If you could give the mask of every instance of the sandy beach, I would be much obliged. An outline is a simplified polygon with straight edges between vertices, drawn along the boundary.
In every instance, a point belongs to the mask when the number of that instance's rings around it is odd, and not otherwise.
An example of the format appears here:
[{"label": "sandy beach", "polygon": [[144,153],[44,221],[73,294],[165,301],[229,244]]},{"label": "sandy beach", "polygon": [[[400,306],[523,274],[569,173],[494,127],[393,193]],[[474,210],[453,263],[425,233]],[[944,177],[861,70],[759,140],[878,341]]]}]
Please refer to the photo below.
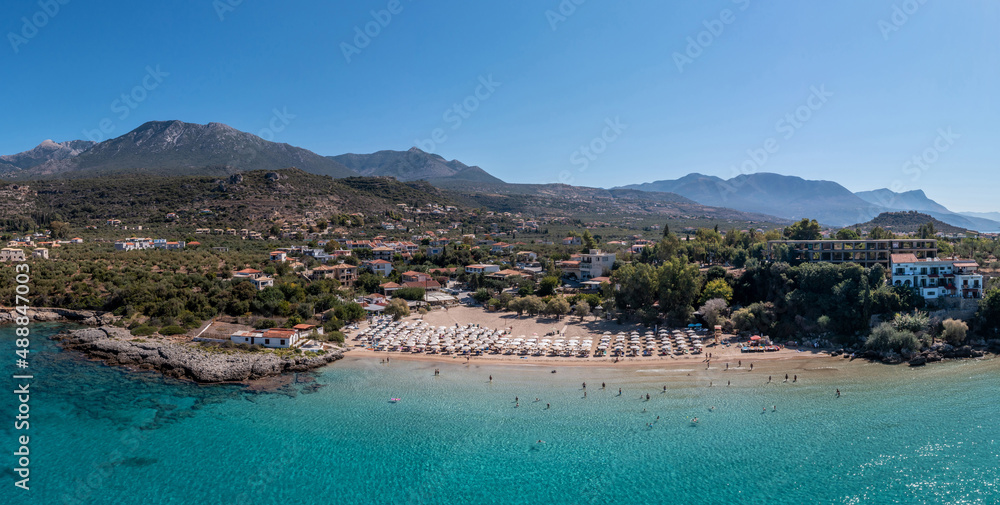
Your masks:
[{"label": "sandy beach", "polygon": [[[714,372],[730,370],[748,372],[752,363],[755,371],[782,371],[813,369],[838,365],[851,360],[841,356],[831,357],[828,349],[807,349],[783,348],[778,352],[755,353],[743,353],[738,345],[716,345],[707,339],[704,354],[618,358],[617,364],[614,357],[564,357],[487,354],[469,357],[454,355],[376,351],[357,346],[356,330],[348,333],[348,358],[370,358],[455,363],[502,364],[571,367],[586,366],[641,367],[654,366],[658,368],[689,369],[704,372]],[[636,331],[644,333],[653,329],[639,324],[625,324],[588,317],[582,321],[576,316],[567,316],[557,320],[550,317],[519,317],[509,312],[489,312],[479,307],[462,307],[434,310],[422,316],[414,315],[403,319],[404,322],[424,322],[433,326],[447,326],[477,324],[490,329],[511,329],[511,335],[542,336],[553,331],[567,337],[584,337],[599,338],[605,331],[614,334]]]}]

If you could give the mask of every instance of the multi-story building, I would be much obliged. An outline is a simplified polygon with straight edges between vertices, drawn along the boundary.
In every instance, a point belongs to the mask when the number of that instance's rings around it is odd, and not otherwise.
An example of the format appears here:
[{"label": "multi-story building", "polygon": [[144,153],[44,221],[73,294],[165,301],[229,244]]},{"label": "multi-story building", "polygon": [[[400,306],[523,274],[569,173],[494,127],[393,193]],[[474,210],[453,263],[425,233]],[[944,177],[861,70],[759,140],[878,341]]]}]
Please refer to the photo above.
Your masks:
[{"label": "multi-story building", "polygon": [[775,261],[779,246],[786,246],[790,248],[792,259],[803,262],[825,262],[840,263],[849,262],[858,263],[865,267],[870,267],[879,264],[886,268],[890,267],[891,260],[890,256],[894,254],[912,254],[918,259],[933,258],[937,256],[937,239],[893,239],[873,240],[861,239],[859,240],[776,240],[768,241],[767,246],[768,257]]},{"label": "multi-story building", "polygon": [[911,287],[927,300],[943,297],[982,298],[984,291],[983,275],[977,273],[978,265],[974,260],[929,258],[920,259],[911,253],[891,255],[891,284],[898,286]]}]

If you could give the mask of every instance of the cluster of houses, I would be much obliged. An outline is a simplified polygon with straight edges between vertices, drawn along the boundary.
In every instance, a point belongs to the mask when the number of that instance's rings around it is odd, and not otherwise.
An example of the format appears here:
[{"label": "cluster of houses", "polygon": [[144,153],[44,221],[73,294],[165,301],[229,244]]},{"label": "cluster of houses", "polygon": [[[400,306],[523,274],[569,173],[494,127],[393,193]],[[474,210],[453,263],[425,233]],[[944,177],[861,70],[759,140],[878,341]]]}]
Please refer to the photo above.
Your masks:
[{"label": "cluster of houses", "polygon": [[177,250],[184,249],[186,245],[186,241],[169,241],[165,239],[157,239],[147,238],[131,237],[124,239],[115,241],[114,246],[116,251],[126,251],[150,249],[154,249]]},{"label": "cluster of houses", "polygon": [[224,229],[218,228],[213,229],[209,228],[199,228],[195,230],[195,234],[214,235],[222,235],[239,236],[245,239],[256,240],[264,240],[265,238],[262,233],[246,229],[238,229],[228,228]]}]

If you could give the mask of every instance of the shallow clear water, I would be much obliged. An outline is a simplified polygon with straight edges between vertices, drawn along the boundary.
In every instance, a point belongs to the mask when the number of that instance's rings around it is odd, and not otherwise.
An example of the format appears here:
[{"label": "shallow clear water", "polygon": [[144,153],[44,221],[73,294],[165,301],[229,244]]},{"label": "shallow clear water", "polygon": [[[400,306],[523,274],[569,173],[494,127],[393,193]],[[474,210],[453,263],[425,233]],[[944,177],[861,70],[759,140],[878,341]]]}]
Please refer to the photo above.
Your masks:
[{"label": "shallow clear water", "polygon": [[[755,373],[733,374],[733,387],[709,387],[700,375],[680,371],[561,367],[554,376],[548,367],[460,364],[346,359],[315,374],[316,383],[297,384],[275,393],[251,393],[234,386],[199,386],[113,369],[61,351],[36,337],[34,396],[32,400],[32,491],[14,489],[12,472],[6,469],[0,503],[239,504],[386,503],[724,503],[1000,503],[1000,364],[996,361],[942,363],[918,369],[872,365],[801,371],[799,383],[771,383]],[[13,448],[15,431],[4,421],[0,441]],[[12,348],[8,329],[2,329],[4,348]],[[13,416],[12,397],[3,404]],[[833,393],[835,386],[845,393],[839,400]],[[580,384],[588,382],[586,399]]]}]

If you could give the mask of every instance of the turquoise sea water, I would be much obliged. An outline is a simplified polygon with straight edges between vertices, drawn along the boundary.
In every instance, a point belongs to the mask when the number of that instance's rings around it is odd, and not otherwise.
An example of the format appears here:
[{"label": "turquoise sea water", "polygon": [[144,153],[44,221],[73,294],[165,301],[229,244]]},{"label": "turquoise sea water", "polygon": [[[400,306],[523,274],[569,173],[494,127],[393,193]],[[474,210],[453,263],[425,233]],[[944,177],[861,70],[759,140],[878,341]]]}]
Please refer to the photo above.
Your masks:
[{"label": "turquoise sea water", "polygon": [[[744,372],[722,375],[734,385],[708,387],[704,372],[602,368],[544,367],[439,363],[345,359],[314,374],[316,382],[294,385],[275,393],[252,393],[235,386],[198,386],[116,369],[83,360],[38,338],[43,325],[36,325],[32,411],[32,469],[30,493],[13,488],[13,456],[6,456],[0,503],[192,504],[517,503],[871,503],[1000,503],[1000,362],[991,361],[945,363],[919,369],[864,364],[837,371],[841,363],[831,358],[829,367],[797,370],[799,383],[765,383],[766,375]],[[16,448],[12,420],[1,423],[0,444],[8,455]],[[6,394],[0,416],[14,416],[14,398]],[[0,329],[4,350],[14,351],[9,329]],[[845,393],[837,400],[835,386]]]}]

